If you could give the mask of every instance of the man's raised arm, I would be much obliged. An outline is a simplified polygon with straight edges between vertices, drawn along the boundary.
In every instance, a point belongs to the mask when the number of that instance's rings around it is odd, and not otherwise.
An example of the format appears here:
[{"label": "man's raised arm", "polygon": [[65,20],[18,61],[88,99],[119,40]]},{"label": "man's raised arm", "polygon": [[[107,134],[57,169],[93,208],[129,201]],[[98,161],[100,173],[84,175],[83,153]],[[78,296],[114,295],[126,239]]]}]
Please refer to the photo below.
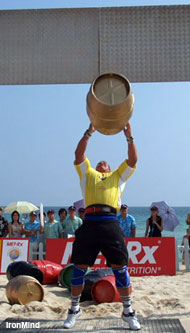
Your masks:
[{"label": "man's raised arm", "polygon": [[127,164],[132,168],[134,168],[137,162],[138,157],[137,153],[137,149],[135,143],[134,144],[134,139],[132,135],[132,130],[129,122],[124,130],[123,130],[127,140],[128,144],[128,155]]},{"label": "man's raised arm", "polygon": [[75,164],[77,165],[81,163],[85,160],[85,152],[88,144],[89,138],[90,138],[92,134],[95,130],[92,124],[90,124],[88,129],[85,132],[83,136],[79,142],[75,151]]}]

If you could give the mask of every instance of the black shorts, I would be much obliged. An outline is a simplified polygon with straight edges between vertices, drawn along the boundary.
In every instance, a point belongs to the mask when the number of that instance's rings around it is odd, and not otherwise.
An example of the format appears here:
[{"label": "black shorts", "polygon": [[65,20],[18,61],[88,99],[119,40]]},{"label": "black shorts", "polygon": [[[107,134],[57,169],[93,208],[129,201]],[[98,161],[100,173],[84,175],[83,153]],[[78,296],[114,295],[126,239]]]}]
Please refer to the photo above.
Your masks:
[{"label": "black shorts", "polygon": [[97,216],[97,221],[90,221],[85,219],[82,225],[76,230],[75,235],[75,240],[73,244],[73,247],[71,259],[71,263],[83,265],[93,266],[94,263],[100,251],[106,259],[109,266],[112,264],[119,265],[123,266],[128,264],[128,254],[124,238],[120,227],[117,220],[113,220],[99,221]]}]

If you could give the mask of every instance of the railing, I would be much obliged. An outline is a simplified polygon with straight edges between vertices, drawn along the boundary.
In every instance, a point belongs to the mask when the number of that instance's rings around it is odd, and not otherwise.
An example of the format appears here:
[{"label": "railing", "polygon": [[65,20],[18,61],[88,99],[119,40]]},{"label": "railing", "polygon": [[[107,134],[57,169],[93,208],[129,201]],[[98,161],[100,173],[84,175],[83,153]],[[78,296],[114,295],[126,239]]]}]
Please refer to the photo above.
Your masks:
[{"label": "railing", "polygon": [[186,269],[186,271],[190,271],[190,250],[188,240],[186,237],[184,240],[184,246],[177,246],[176,255],[176,269],[177,271],[181,270],[179,268],[179,253],[182,257],[182,264],[184,264]]},{"label": "railing", "polygon": [[[177,246],[177,243],[176,246],[176,271],[180,271],[180,264],[184,262],[185,266],[186,271],[190,271],[190,251],[188,241],[188,239],[184,239],[184,246]],[[36,256],[38,260],[44,260],[45,258],[46,253],[44,249],[44,246],[42,242],[40,242],[39,245],[38,251],[32,251],[32,248],[30,251],[30,260],[34,260],[34,259]],[[181,256],[182,260],[181,262],[180,258]]]},{"label": "railing", "polygon": [[44,260],[45,258],[46,252],[44,250],[44,245],[41,241],[39,244],[38,251],[33,251],[31,247],[30,250],[30,260]]}]

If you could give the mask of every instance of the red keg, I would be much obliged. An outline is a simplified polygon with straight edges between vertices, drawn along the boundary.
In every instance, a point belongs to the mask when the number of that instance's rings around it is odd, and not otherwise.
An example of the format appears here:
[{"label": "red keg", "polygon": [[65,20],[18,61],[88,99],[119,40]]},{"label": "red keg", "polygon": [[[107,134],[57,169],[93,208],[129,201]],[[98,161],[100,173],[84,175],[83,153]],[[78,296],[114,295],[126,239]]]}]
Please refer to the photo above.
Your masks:
[{"label": "red keg", "polygon": [[46,260],[35,260],[30,262],[33,263],[35,265],[42,271],[43,275],[43,279],[42,284],[48,284],[46,285],[53,284],[57,284],[58,282],[58,276],[63,267],[59,264]]},{"label": "red keg", "polygon": [[[121,298],[115,283],[115,277],[114,275],[110,275],[105,277],[104,277],[99,280],[95,283],[94,284],[91,291],[93,300],[97,303],[104,303],[117,302],[121,302]],[[130,294],[132,291],[132,286],[130,286]]]}]

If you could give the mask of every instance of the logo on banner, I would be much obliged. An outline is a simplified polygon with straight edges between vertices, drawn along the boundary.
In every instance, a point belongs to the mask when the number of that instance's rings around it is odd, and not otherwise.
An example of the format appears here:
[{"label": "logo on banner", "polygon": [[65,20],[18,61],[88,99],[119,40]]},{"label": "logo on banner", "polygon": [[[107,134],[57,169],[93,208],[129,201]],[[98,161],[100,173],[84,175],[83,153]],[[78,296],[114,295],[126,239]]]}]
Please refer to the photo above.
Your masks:
[{"label": "logo on banner", "polygon": [[8,255],[10,259],[10,260],[14,262],[15,261],[19,258],[20,254],[20,251],[16,248],[14,248],[8,251]]},{"label": "logo on banner", "polygon": [[26,261],[28,260],[29,240],[30,239],[12,238],[8,238],[10,239],[4,238],[3,237],[2,242],[2,247],[1,244],[1,239],[0,242],[0,274],[5,274],[8,266],[10,263],[18,261]]},{"label": "logo on banner", "polygon": [[[158,248],[160,246],[142,246],[140,242],[134,241],[130,242],[129,241],[127,247],[129,254],[130,258],[133,264],[143,264],[147,262],[151,264],[155,264],[156,262],[154,255],[154,253]],[[139,260],[138,261],[137,255],[141,253],[143,249],[144,253],[144,256]]]},{"label": "logo on banner", "polygon": [[[131,238],[126,239],[126,245],[128,250],[129,258],[128,270],[130,275],[134,276],[155,275],[161,275],[166,274],[172,275],[176,274],[175,251],[175,238],[171,237],[164,237],[163,239],[159,238],[136,238],[135,240]],[[64,266],[68,264],[70,260],[72,252],[73,240],[66,240],[60,239],[59,243],[53,239],[49,239],[47,242],[46,255],[46,259],[57,262]],[[92,268],[93,269],[97,269],[102,268],[106,266],[106,259],[100,252]],[[173,253],[170,257],[166,256],[166,253]],[[60,251],[58,256],[58,250],[61,246],[63,251]],[[51,250],[55,247],[54,251]]]},{"label": "logo on banner", "polygon": [[[129,254],[129,256],[133,264],[145,264],[146,262],[150,264],[156,264],[156,260],[155,259],[154,254],[160,246],[142,246],[140,242],[136,241],[129,241],[127,247]],[[65,264],[64,265],[68,263],[70,259],[72,250],[72,242],[67,242],[65,250],[62,259],[61,264]],[[95,264],[99,264],[106,265],[105,258],[102,257],[100,261],[100,258],[101,254],[100,253],[96,260]],[[142,258],[140,259],[137,258],[137,254],[144,254]]]},{"label": "logo on banner", "polygon": [[[20,248],[22,248],[23,244],[23,242],[17,241],[13,242],[7,242],[7,246],[13,247],[9,250],[8,250],[7,254],[11,261],[14,261],[18,259],[21,254],[21,252]],[[14,247],[14,246],[18,246],[19,247]]]}]

